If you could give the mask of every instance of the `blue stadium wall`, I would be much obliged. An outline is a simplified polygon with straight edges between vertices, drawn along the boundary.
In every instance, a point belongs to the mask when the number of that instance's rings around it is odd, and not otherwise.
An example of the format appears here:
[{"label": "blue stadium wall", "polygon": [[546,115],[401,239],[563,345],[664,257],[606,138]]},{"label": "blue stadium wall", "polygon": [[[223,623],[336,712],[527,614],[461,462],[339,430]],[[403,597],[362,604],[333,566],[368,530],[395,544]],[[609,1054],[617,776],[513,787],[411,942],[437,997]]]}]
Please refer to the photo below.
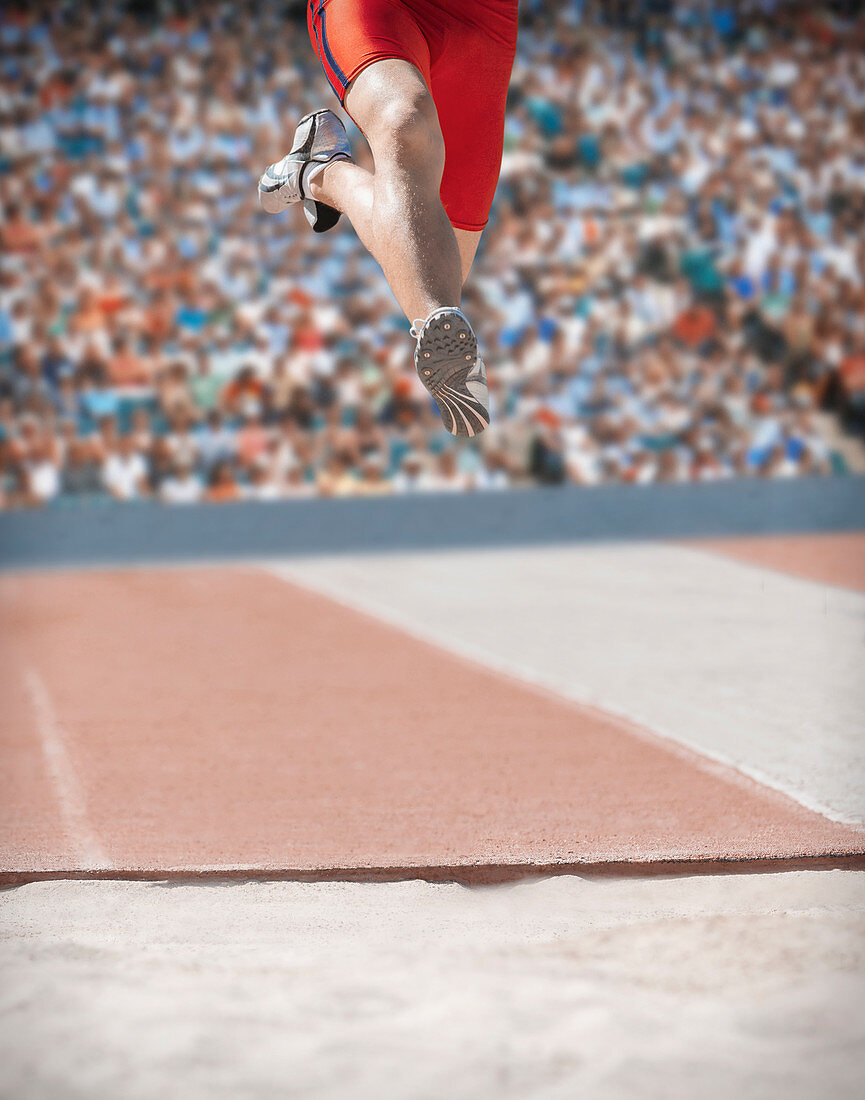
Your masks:
[{"label": "blue stadium wall", "polygon": [[173,507],[154,503],[59,506],[40,511],[0,513],[0,568],[19,569],[254,558],[406,550],[519,546],[579,541],[782,534],[865,529],[865,477],[840,477],[769,482],[744,480],[700,485],[613,486],[596,488],[530,489],[503,492],[207,505]]}]

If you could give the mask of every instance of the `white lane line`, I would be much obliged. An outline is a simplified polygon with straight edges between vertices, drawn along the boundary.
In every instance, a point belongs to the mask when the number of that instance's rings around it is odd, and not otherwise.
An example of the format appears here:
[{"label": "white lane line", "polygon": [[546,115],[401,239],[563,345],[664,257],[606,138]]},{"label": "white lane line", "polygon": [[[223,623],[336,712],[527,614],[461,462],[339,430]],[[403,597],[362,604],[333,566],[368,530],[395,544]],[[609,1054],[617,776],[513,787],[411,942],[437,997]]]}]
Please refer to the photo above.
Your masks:
[{"label": "white lane line", "polygon": [[82,862],[82,870],[111,869],[113,865],[105,852],[89,822],[86,799],[80,779],[67,749],[67,736],[57,718],[48,690],[38,673],[32,668],[24,672],[24,684],[34,712],[36,728],[46,765],[68,834],[75,847],[76,855]]}]

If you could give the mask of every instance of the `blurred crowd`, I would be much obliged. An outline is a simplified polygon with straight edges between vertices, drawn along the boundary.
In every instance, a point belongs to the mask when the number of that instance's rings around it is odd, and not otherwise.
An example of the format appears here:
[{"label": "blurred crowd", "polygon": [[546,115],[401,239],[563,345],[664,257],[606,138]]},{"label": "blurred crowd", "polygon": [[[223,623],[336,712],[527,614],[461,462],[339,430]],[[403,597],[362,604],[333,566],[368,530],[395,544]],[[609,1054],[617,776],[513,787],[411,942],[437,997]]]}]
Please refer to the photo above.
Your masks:
[{"label": "blurred crowd", "polygon": [[[497,202],[464,298],[490,370],[494,425],[474,444],[452,441],[413,371],[408,327],[376,266],[343,220],[333,233],[314,236],[297,209],[272,218],[259,212],[255,187],[262,167],[282,154],[301,114],[334,101],[305,35],[303,3],[31,2],[0,13],[0,507],[82,498],[155,499],[173,502],[496,488],[527,484],[637,482],[823,474],[844,468],[822,433],[826,409],[861,433],[865,418],[865,24],[857,6],[754,1],[524,3]],[[352,130],[357,160],[370,163],[363,139]]]}]

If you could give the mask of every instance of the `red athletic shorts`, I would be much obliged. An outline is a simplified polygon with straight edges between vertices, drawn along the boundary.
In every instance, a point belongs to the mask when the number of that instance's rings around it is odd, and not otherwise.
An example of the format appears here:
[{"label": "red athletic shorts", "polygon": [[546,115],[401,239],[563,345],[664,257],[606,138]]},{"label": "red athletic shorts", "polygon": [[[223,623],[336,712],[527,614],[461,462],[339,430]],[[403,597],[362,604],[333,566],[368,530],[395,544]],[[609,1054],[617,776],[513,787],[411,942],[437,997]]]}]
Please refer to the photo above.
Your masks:
[{"label": "red athletic shorts", "polygon": [[342,104],[350,82],[368,65],[384,59],[403,59],[414,65],[422,74],[435,102],[447,152],[441,187],[441,200],[454,227],[479,232],[486,224],[501,166],[506,95],[515,52],[517,31],[517,0],[308,0],[309,35],[331,85]]}]

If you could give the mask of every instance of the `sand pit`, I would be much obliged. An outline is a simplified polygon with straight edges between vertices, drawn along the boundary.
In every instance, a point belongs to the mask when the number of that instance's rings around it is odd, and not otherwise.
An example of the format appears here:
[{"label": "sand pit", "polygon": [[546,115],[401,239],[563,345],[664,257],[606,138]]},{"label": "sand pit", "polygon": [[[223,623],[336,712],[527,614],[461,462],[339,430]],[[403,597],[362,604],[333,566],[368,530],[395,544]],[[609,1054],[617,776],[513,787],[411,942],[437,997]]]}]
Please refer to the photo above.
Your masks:
[{"label": "sand pit", "polygon": [[0,1096],[12,1098],[290,1097],[533,1098],[731,1097],[840,1098],[860,1096],[865,1030],[865,873],[838,871],[677,879],[589,881],[569,876],[489,889],[412,882],[386,885],[259,883],[203,886],[104,882],[41,882],[0,894]]}]

